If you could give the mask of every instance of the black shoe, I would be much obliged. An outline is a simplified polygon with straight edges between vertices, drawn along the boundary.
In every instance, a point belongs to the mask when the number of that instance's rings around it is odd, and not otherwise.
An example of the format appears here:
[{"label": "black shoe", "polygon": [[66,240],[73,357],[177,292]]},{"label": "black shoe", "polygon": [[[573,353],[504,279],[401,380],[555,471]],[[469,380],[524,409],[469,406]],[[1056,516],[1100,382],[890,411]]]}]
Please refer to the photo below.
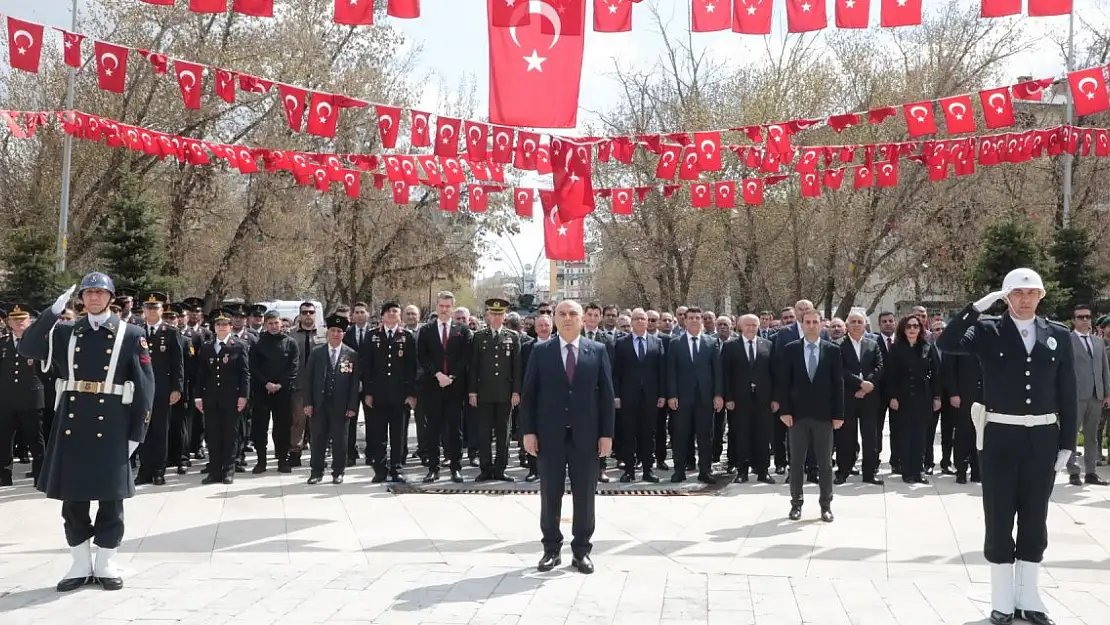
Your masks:
[{"label": "black shoe", "polygon": [[785,467],[782,467],[776,466],[773,472],[777,475],[783,475],[787,472],[786,471]]},{"label": "black shoe", "polygon": [[515,483],[515,478],[508,476],[503,472],[499,472],[494,474],[493,478],[494,480],[509,483]]},{"label": "black shoe", "polygon": [[157,486],[161,486],[165,485],[165,478],[161,475],[157,475],[152,479],[152,484]]},{"label": "black shoe", "polygon": [[371,480],[371,483],[381,483],[385,481],[387,476],[385,472],[375,472],[375,474]]},{"label": "black shoe", "polygon": [[672,475],[670,479],[671,483],[680,483],[686,481],[686,476],[684,472],[675,471]]},{"label": "black shoe", "polygon": [[252,468],[252,474],[261,474],[267,471],[267,464],[263,462],[259,462]]},{"label": "black shoe", "polygon": [[236,463],[234,470],[235,473],[245,473],[246,471],[245,465],[237,464]]},{"label": "black shoe", "polygon": [[537,566],[537,570],[541,572],[548,572],[561,565],[561,555],[557,552],[545,552],[542,557]]},{"label": "black shoe", "polygon": [[208,485],[216,483],[220,481],[219,479],[210,474],[200,481],[202,485]]},{"label": "black shoe", "polygon": [[534,470],[530,470],[526,476],[525,481],[529,483],[533,483],[539,479],[538,473]]},{"label": "black shoe", "polygon": [[801,504],[793,503],[791,506],[788,516],[789,520],[793,521],[797,521],[801,519],[802,512],[802,508]]},{"label": "black shoe", "polygon": [[183,475],[187,474],[187,470],[186,466],[182,465],[178,465],[176,469],[177,474],[182,475]]},{"label": "black shoe", "polygon": [[277,471],[280,473],[284,473],[287,474],[292,472],[292,465],[288,463],[279,463]]},{"label": "black shoe", "polygon": [[137,486],[142,485],[153,484],[153,477],[149,476],[140,475],[135,478],[134,483]]},{"label": "black shoe", "polygon": [[967,477],[965,473],[958,473],[955,480],[957,484],[967,484]]},{"label": "black shoe", "polygon": [[749,480],[749,476],[745,473],[738,473],[733,480],[734,483],[747,483]]},{"label": "black shoe", "polygon": [[698,481],[708,485],[713,485],[717,483],[717,479],[710,474],[701,471],[698,475]]},{"label": "black shoe", "polygon": [[76,578],[64,579],[58,582],[56,586],[57,592],[70,592],[78,589],[86,585],[94,583],[94,577],[87,577],[85,578]]},{"label": "black shoe", "polygon": [[1034,625],[1055,625],[1055,622],[1044,613],[1027,610],[1016,609],[1014,617],[1018,619],[1023,620]]},{"label": "black shoe", "polygon": [[934,474],[934,467],[925,467],[925,474],[930,476]]},{"label": "black shoe", "polygon": [[426,483],[433,483],[439,480],[439,469],[429,469],[426,475],[421,482]]},{"label": "black shoe", "polygon": [[826,508],[821,510],[821,519],[823,522],[830,523],[834,521],[834,516],[830,508]]},{"label": "black shoe", "polygon": [[862,479],[862,482],[871,484],[876,485],[882,485],[885,483],[882,479],[875,476],[870,476]]},{"label": "black shoe", "polygon": [[632,471],[625,471],[618,480],[622,483],[629,483],[635,481],[635,473]]},{"label": "black shoe", "polygon": [[930,484],[930,480],[927,478],[923,476],[919,476],[914,479],[915,483],[919,484],[926,485]]},{"label": "black shoe", "polygon": [[1094,473],[1090,473],[1085,476],[1084,483],[1091,485],[1108,485],[1108,481],[1104,480]]},{"label": "black shoe", "polygon": [[942,474],[947,475],[953,475],[957,473],[949,466],[942,466]]},{"label": "black shoe", "polygon": [[1014,620],[1014,614],[1008,614],[993,610],[990,612],[990,621],[991,625],[1011,625]]},{"label": "black shoe", "polygon": [[289,467],[302,467],[302,460],[300,455],[290,455],[288,462]]},{"label": "black shoe", "polygon": [[660,471],[669,471],[670,469],[669,465],[664,461],[658,461],[656,464],[656,469]]},{"label": "black shoe", "polygon": [[757,477],[757,481],[767,484],[775,484],[775,479],[767,474],[761,474]]},{"label": "black shoe", "polygon": [[451,478],[450,478],[453,483],[463,483],[464,481],[463,476],[462,478],[461,470],[453,469],[451,472]]},{"label": "black shoe", "polygon": [[404,477],[397,471],[392,471],[389,476],[389,481],[392,483],[405,483],[406,481]]},{"label": "black shoe", "polygon": [[846,479],[844,476],[840,475],[836,475],[833,480],[834,485],[842,485],[846,483]]},{"label": "black shoe", "polygon": [[611,478],[603,471],[605,470],[599,470],[598,483],[607,483],[611,482]]},{"label": "black shoe", "polygon": [[660,480],[658,476],[649,468],[645,468],[643,471],[642,476],[643,481],[651,483],[658,483]]},{"label": "black shoe", "polygon": [[333,475],[332,479],[332,483],[338,485],[344,483],[344,474],[340,473],[340,474]]},{"label": "black shoe", "polygon": [[228,475],[230,476],[226,476],[220,481],[225,485],[229,485],[233,484],[234,479],[233,476]]},{"label": "black shoe", "polygon": [[322,475],[313,474],[307,479],[307,484],[312,485],[319,484],[323,479]]},{"label": "black shoe", "polygon": [[477,457],[470,457],[468,462],[471,467],[480,467],[480,465],[479,461]]},{"label": "black shoe", "polygon": [[122,578],[117,577],[115,578],[101,578],[95,578],[95,582],[101,586],[105,591],[117,591],[122,589],[124,585]]},{"label": "black shoe", "polygon": [[476,483],[480,483],[490,481],[494,479],[491,472],[481,471],[474,481]]},{"label": "black shoe", "polygon": [[592,574],[595,569],[591,559],[589,555],[585,555],[580,558],[572,558],[571,565],[574,568],[579,572],[583,574]]}]

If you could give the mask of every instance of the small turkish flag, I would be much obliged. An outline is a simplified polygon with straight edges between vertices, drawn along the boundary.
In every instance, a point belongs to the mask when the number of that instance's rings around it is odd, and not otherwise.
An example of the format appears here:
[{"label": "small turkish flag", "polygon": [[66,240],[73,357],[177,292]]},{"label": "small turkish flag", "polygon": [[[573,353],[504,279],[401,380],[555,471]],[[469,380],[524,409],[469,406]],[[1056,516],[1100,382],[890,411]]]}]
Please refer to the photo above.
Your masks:
[{"label": "small turkish flag", "polygon": [[514,200],[514,209],[517,216],[531,218],[532,216],[535,197],[535,189],[531,188],[516,187],[513,192]]},{"label": "small turkish flag", "polygon": [[521,131],[518,136],[514,161],[514,168],[532,171],[536,170],[537,150],[539,146],[540,135],[536,133]]},{"label": "small turkish flag", "polygon": [[60,29],[56,29],[63,34],[64,56],[64,61],[67,66],[75,68],[79,68],[82,63],[81,52],[81,47],[86,35],[75,33]]},{"label": "small turkish flag", "polygon": [[472,213],[483,213],[487,211],[488,205],[488,197],[484,185],[478,185],[472,184],[468,186],[468,211]]},{"label": "small turkish flag", "polygon": [[411,156],[400,156],[399,158],[402,174],[402,179],[408,184],[414,186],[418,185],[420,182],[418,173],[416,169],[415,157]]},{"label": "small turkish flag", "polygon": [[854,166],[853,179],[853,188],[857,190],[864,188],[869,188],[873,186],[874,175],[869,165],[860,165],[855,167]]},{"label": "small turkish flag", "polygon": [[230,71],[216,68],[216,79],[214,88],[216,95],[225,101],[226,103],[233,104],[236,98],[236,91],[235,84],[236,74]]},{"label": "small turkish flag", "polygon": [[152,53],[148,50],[138,49],[137,51],[150,62],[154,71],[155,75],[164,75],[168,73],[168,58],[166,55],[158,53]]},{"label": "small turkish flag", "polygon": [[835,11],[836,27],[844,29],[860,29],[867,28],[869,23],[870,5],[870,0],[836,0]]},{"label": "small turkish flag", "polygon": [[721,138],[720,131],[713,131],[711,132],[698,132],[694,133],[694,140],[698,153],[698,168],[702,171],[719,171],[721,168],[721,145],[720,147]]},{"label": "small turkish flag", "polygon": [[803,149],[800,157],[795,167],[795,171],[801,173],[807,173],[816,171],[818,164],[819,148],[813,147],[808,147]]},{"label": "small turkish flag", "polygon": [[492,152],[489,159],[494,163],[507,164],[513,162],[513,141],[515,132],[513,128],[502,126],[494,126],[492,130]]},{"label": "small turkish flag", "polygon": [[591,179],[592,165],[592,151],[588,145],[578,145],[562,139],[552,139],[553,183],[561,219],[572,220],[584,217],[596,209]]},{"label": "small turkish flag", "polygon": [[491,173],[484,162],[474,162],[468,159],[461,159],[469,165],[472,174],[477,181],[489,181],[491,177]]},{"label": "small turkish flag", "polygon": [[827,25],[826,3],[822,0],[786,0],[788,32],[793,33],[807,32],[825,29]]},{"label": "small turkish flag", "polygon": [[617,215],[629,215],[633,214],[632,188],[614,188],[611,193],[612,201],[612,214]]},{"label": "small turkish flag", "polygon": [[1028,13],[1029,17],[1046,16],[1056,16],[1068,14],[1072,12],[1073,3],[1072,0],[1029,0]]},{"label": "small turkish flag", "polygon": [[985,18],[992,18],[1009,16],[1019,14],[1022,7],[1022,0],[982,0],[981,16]]},{"label": "small turkish flag", "polygon": [[813,198],[820,197],[821,193],[821,188],[820,179],[816,173],[802,174],[800,188],[802,197],[809,198]]},{"label": "small turkish flag", "polygon": [[737,33],[746,34],[765,35],[771,32],[773,5],[772,0],[734,0],[732,22],[732,30]]},{"label": "small turkish flag", "polygon": [[692,22],[692,32],[707,32],[727,30],[730,26],[731,18],[729,13],[728,0],[691,0]]},{"label": "small turkish flag", "polygon": [[824,171],[823,185],[827,188],[837,191],[841,188],[845,171],[846,168],[841,167],[841,168],[828,169]]},{"label": "small turkish flag", "polygon": [[443,169],[445,181],[450,184],[458,184],[465,181],[465,175],[458,159],[454,157],[441,157],[442,169]]},{"label": "small turkish flag", "polygon": [[96,40],[94,44],[94,52],[96,60],[98,79],[98,86],[102,90],[123,94],[124,90],[126,75],[128,55],[128,48]]},{"label": "small turkish flag", "polygon": [[436,155],[447,157],[453,157],[458,155],[458,138],[461,120],[440,115],[437,119],[436,142],[434,151]]},{"label": "small turkish flag", "polygon": [[1012,127],[1015,122],[1012,98],[1008,87],[998,88],[999,89],[985,90],[979,92],[986,125],[988,129]]},{"label": "small turkish flag", "polygon": [[494,27],[503,28],[514,26],[518,27],[529,25],[531,14],[526,2],[521,2],[517,0],[491,0],[488,6],[490,25]]},{"label": "small turkish flag", "polygon": [[834,129],[837,133],[841,133],[846,129],[858,125],[860,122],[860,117],[858,114],[848,113],[849,114],[844,114],[832,116],[827,119],[827,124]]},{"label": "small turkish flag", "polygon": [[255,173],[259,171],[257,164],[256,156],[248,148],[241,146],[236,146],[231,148],[236,154],[237,167],[242,174],[248,174]]},{"label": "small turkish flag", "polygon": [[676,145],[664,144],[662,148],[655,175],[660,179],[673,180],[677,171],[679,163],[679,157],[682,147]]},{"label": "small turkish flag", "polygon": [[288,124],[293,132],[301,132],[302,123],[304,116],[305,102],[307,91],[303,89],[279,83],[278,90],[281,97]]},{"label": "small turkish flag", "polygon": [[1098,113],[1110,109],[1110,95],[1107,90],[1107,84],[1103,67],[1099,66],[1084,70],[1068,73],[1068,80],[1076,115],[1081,117]]},{"label": "small turkish flag", "polygon": [[273,82],[248,74],[238,74],[239,82],[239,90],[251,93],[264,94],[269,92],[273,86]]},{"label": "small turkish flag", "polygon": [[406,19],[412,19],[420,17],[420,0],[388,0],[387,9],[387,14],[392,17]]},{"label": "small turkish flag", "polygon": [[449,184],[443,186],[440,192],[440,207],[442,211],[458,212],[459,190],[458,185]]},{"label": "small turkish flag", "polygon": [[585,260],[584,235],[584,226],[585,220],[581,218],[570,222],[564,222],[560,219],[559,212],[555,206],[544,206],[544,235],[545,255],[548,260],[576,261]]},{"label": "small turkish flag", "polygon": [[335,137],[338,118],[338,110],[343,108],[364,107],[369,103],[342,95],[328,94],[314,92],[312,96],[311,106],[307,120],[306,131],[310,134],[323,137]]},{"label": "small turkish flag", "polygon": [[356,26],[372,25],[374,22],[374,5],[373,0],[335,0],[334,13],[334,21],[336,24]]},{"label": "small turkish flag", "polygon": [[227,0],[190,0],[190,11],[197,13],[223,13],[227,11]]},{"label": "small turkish flag", "polygon": [[763,201],[763,180],[759,178],[747,178],[742,181],[742,191],[744,202],[750,205],[761,205]]},{"label": "small turkish flag", "polygon": [[917,25],[922,24],[922,0],[881,0],[880,23],[881,27],[899,27]]},{"label": "small turkish flag", "polygon": [[679,176],[680,180],[691,181],[698,180],[700,172],[699,164],[699,150],[694,146],[686,146],[683,150],[682,161]]},{"label": "small turkish flag", "polygon": [[9,16],[7,22],[9,41],[9,57],[11,67],[32,73],[38,73],[41,59],[43,32],[43,25],[23,21]]},{"label": "small turkish flag", "polygon": [[429,127],[429,113],[415,110],[412,110],[410,124],[410,143],[412,147],[428,147],[432,145]]},{"label": "small turkish flag", "polygon": [[690,186],[689,193],[690,191],[691,205],[694,208],[709,208],[712,204],[712,196],[709,183],[695,183]]},{"label": "small turkish flag", "polygon": [[541,145],[536,148],[536,172],[541,175],[546,175],[554,173],[551,161],[551,149],[550,145]]},{"label": "small turkish flag", "polygon": [[766,142],[766,148],[769,152],[781,154],[791,151],[790,133],[787,127],[779,124],[766,126],[767,141]]},{"label": "small turkish flag", "polygon": [[343,175],[342,179],[344,184],[346,195],[351,198],[358,198],[360,194],[361,184],[361,171],[357,170],[343,170]]},{"label": "small turkish flag", "polygon": [[936,134],[937,128],[931,101],[925,101],[921,102],[908,104],[903,105],[904,113],[910,138]]},{"label": "small turkish flag", "polygon": [[396,107],[381,105],[376,105],[376,111],[378,118],[378,126],[383,148],[391,149],[395,147],[398,136],[399,128],[399,123],[401,111],[400,107]]},{"label": "small turkish flag", "polygon": [[468,120],[465,122],[466,144],[466,150],[468,158],[473,161],[484,162],[487,156],[487,145],[489,128],[486,124]]},{"label": "small turkish flag", "polygon": [[1043,101],[1044,90],[1049,88],[1054,83],[1054,79],[1048,78],[1022,82],[1017,84],[1012,87],[1012,94],[1015,100],[1034,101],[1038,102]]},{"label": "small turkish flag", "polygon": [[735,181],[722,181],[713,184],[714,193],[714,203],[718,208],[727,209],[735,208]]},{"label": "small turkish flag", "polygon": [[232,11],[245,15],[260,17],[273,17],[273,4],[274,0],[234,0],[232,7]]},{"label": "small turkish flag", "polygon": [[391,183],[392,198],[395,204],[402,205],[406,205],[409,203],[410,187],[403,181],[398,180]]},{"label": "small turkish flag", "polygon": [[434,186],[438,187],[441,183],[440,169],[435,157],[428,155],[419,155],[416,158],[424,172],[429,186]]},{"label": "small turkish flag", "polygon": [[593,8],[594,32],[626,32],[632,30],[631,13],[632,5],[631,0],[594,0]]},{"label": "small turkish flag", "polygon": [[876,164],[877,178],[877,186],[881,188],[897,186],[898,180],[898,160],[891,161]]},{"label": "small turkish flag", "polygon": [[970,96],[965,94],[938,100],[944,113],[946,127],[949,134],[957,134],[975,132],[976,126]]},{"label": "small turkish flag", "polygon": [[199,64],[176,60],[174,60],[174,70],[177,77],[179,86],[186,108],[195,110],[200,108],[201,102],[203,67]]}]

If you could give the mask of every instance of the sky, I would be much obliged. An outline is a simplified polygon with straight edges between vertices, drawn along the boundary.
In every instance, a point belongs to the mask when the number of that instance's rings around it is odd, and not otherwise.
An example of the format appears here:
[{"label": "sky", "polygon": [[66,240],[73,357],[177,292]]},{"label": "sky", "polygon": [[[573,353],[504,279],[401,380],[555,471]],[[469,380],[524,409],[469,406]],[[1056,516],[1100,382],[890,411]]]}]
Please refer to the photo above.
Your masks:
[{"label": "sky", "polygon": [[[406,36],[407,45],[421,47],[414,80],[426,83],[420,107],[435,112],[443,89],[453,89],[466,80],[477,84],[478,110],[484,112],[488,104],[488,57],[485,0],[422,0],[422,16],[415,20],[386,19]],[[656,61],[662,48],[660,30],[651,13],[650,5],[657,7],[668,36],[687,36],[690,4],[687,0],[645,0],[633,8],[633,27],[630,33],[596,33],[587,27],[579,112],[580,127],[594,118],[593,111],[603,110],[614,104],[619,95],[612,77],[614,66],[648,68]],[[1008,69],[1012,80],[1023,74],[1039,77],[1062,75],[1064,67],[1051,36],[1066,37],[1068,18],[1023,18],[1023,29],[1041,41],[1039,47],[1016,58]],[[521,224],[521,232],[507,241],[497,241],[481,264],[481,276],[491,275],[499,270],[513,273],[519,270],[514,248],[524,263],[531,263],[543,250],[543,227],[538,220]],[[712,59],[738,66],[763,48],[763,38],[726,32],[692,34],[694,48],[703,47]],[[53,25],[69,27],[69,0],[0,0],[0,12]],[[1096,0],[1075,0],[1078,29],[1082,20],[1101,22],[1107,16]],[[781,42],[785,34],[785,12],[782,0],[763,0],[775,2],[772,43]],[[941,10],[950,0],[925,0],[925,11]],[[871,26],[878,29],[879,0],[872,0]],[[733,121],[732,126],[783,121],[747,119]],[[587,26],[592,24],[592,0],[588,0]],[[834,0],[828,0],[828,16],[832,23]],[[184,10],[188,0],[178,0],[178,10]],[[86,6],[92,0],[78,0],[78,6]],[[576,131],[560,130],[559,134],[574,135]],[[977,4],[979,0],[954,0]],[[537,180],[526,184],[544,185]],[[168,10],[158,6],[150,10]],[[279,3],[296,0],[275,0]]]}]

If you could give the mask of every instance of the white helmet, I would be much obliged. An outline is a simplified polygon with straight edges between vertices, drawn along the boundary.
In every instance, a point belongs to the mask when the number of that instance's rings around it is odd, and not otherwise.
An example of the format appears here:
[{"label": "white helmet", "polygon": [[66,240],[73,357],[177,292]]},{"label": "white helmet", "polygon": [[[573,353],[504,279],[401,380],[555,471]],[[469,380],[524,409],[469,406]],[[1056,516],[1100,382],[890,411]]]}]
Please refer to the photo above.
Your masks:
[{"label": "white helmet", "polygon": [[1027,268],[1019,268],[1011,271],[1006,275],[1003,281],[1002,288],[1007,291],[1011,290],[1024,288],[1029,289],[1040,289],[1043,293],[1045,290],[1042,279],[1038,273],[1031,269]]}]

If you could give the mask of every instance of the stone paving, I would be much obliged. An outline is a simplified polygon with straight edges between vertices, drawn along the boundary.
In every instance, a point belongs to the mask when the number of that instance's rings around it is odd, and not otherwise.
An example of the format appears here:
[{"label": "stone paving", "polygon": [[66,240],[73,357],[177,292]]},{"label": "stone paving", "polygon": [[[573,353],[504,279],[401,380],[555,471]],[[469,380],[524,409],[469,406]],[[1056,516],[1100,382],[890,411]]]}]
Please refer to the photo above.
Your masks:
[{"label": "stone paving", "polygon": [[[977,485],[958,486],[950,476],[936,476],[931,486],[907,485],[894,478],[881,487],[850,482],[836,489],[834,524],[817,521],[816,486],[808,485],[803,521],[789,523],[786,485],[733,484],[716,496],[598,497],[594,558],[598,572],[588,577],[563,569],[540,575],[533,569],[540,555],[537,495],[394,495],[369,482],[369,468],[350,469],[346,484],[306,486],[307,468],[290,474],[240,475],[233,485],[201,486],[199,475],[169,476],[166,487],[145,486],[126,505],[127,534],[119,559],[129,572],[123,592],[110,593],[91,587],[61,596],[52,587],[69,566],[58,503],[45,499],[26,484],[0,491],[0,624],[238,624],[556,624],[889,625],[893,624],[964,625],[983,623],[989,610],[988,569],[982,557],[982,510]],[[1070,487],[1060,475],[1050,515],[1050,542],[1042,578],[1047,603],[1058,625],[1104,625],[1110,621],[1110,487]],[[568,543],[571,502],[567,496],[563,513]]]}]

